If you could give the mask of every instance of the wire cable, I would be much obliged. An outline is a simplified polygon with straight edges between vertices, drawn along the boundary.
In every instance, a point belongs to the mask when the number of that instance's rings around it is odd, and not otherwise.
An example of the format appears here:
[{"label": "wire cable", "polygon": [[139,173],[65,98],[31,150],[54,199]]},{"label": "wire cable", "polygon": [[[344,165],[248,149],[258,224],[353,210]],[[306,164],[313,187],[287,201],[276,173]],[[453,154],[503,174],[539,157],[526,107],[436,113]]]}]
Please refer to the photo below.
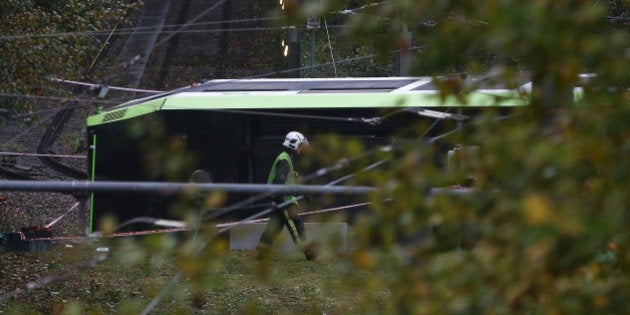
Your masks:
[{"label": "wire cable", "polygon": [[[297,70],[305,70],[328,66],[333,66],[341,64],[349,63],[378,57],[378,54],[371,54],[364,56],[349,58],[338,61],[323,63],[307,66],[300,67],[277,71],[264,73],[256,75],[249,76],[239,79],[234,79],[235,82],[242,79],[247,79],[260,78],[293,72]],[[410,48],[411,51],[418,51],[427,47],[425,46],[415,46]],[[395,53],[400,52],[403,50],[393,50],[389,53]]]},{"label": "wire cable", "polygon": [[382,2],[367,4],[357,8],[353,9],[348,9],[340,10],[332,12],[331,13],[346,15],[352,15],[367,8],[372,7],[379,6],[388,3],[392,2],[390,1],[382,1]]},{"label": "wire cable", "polygon": [[155,90],[142,89],[113,86],[98,84],[84,82],[55,78],[51,78],[52,81],[77,85],[91,87],[104,87],[112,90],[116,90],[128,92],[136,92],[143,93],[156,94],[163,93],[163,91]]},{"label": "wire cable", "polygon": [[[271,17],[261,17],[259,18],[239,19],[203,22],[190,22],[179,24],[167,24],[162,27],[167,29],[174,28],[180,28],[175,30],[159,31],[154,31],[155,28],[151,26],[143,26],[123,28],[115,27],[111,29],[99,30],[92,30],[68,32],[23,34],[16,34],[0,35],[0,40],[14,40],[47,37],[54,37],[58,38],[65,37],[96,36],[120,36],[129,35],[139,31],[139,34],[153,34],[157,32],[161,34],[186,33],[229,31],[256,31],[279,30],[287,28],[285,27],[261,28],[222,28],[206,30],[185,30],[189,27],[228,24],[233,24],[254,22],[277,21],[281,18]],[[369,7],[381,5],[390,1],[383,1],[383,2],[366,5],[355,9],[349,9],[329,12],[333,14],[351,15]],[[330,25],[324,24],[329,28],[344,28],[346,25]],[[195,18],[190,21],[196,21],[204,15],[211,11],[209,8],[206,12],[200,13],[201,17]],[[223,4],[224,0],[219,4]]]},{"label": "wire cable", "polygon": [[[220,21],[215,21],[195,23],[189,23],[164,25],[164,28],[179,28],[178,30],[156,31],[154,26],[143,26],[127,28],[115,28],[108,30],[96,30],[39,34],[24,34],[0,35],[0,40],[5,40],[24,39],[54,37],[58,38],[65,37],[96,36],[102,36],[112,34],[112,36],[120,36],[133,34],[134,32],[138,32],[141,34],[155,34],[157,31],[161,34],[171,34],[175,32],[184,33],[204,31],[205,30],[184,30],[184,28],[192,26],[199,26],[218,25],[226,23],[234,24],[235,23],[252,22],[276,20],[278,18],[254,18],[250,19],[243,19]],[[221,29],[219,28],[206,30],[212,32],[224,30],[231,31],[235,31],[258,30],[258,28],[247,28]],[[277,30],[282,29],[282,27],[274,27],[273,30]],[[204,15],[211,11],[208,10]]]},{"label": "wire cable", "polygon": [[[335,60],[333,51],[332,44],[330,37],[329,29],[328,27],[327,20],[324,16],[324,24],[328,42],[328,46],[334,71],[335,77],[337,77],[337,72]],[[322,0],[320,2],[323,6],[323,0]]]},{"label": "wire cable", "polygon": [[[17,98],[26,98],[38,100],[59,101],[71,101],[88,102],[106,104],[119,104],[116,102],[104,100],[88,99],[68,97],[46,96],[35,95],[31,94],[24,94],[4,93],[0,93],[0,97]],[[58,112],[58,109],[54,110]],[[19,116],[13,116],[16,117],[21,117]]]},{"label": "wire cable", "polygon": [[82,159],[86,159],[87,157],[83,155],[77,155],[55,154],[45,154],[31,153],[13,152],[9,152],[3,151],[5,152],[0,152],[0,156],[20,156],[37,157],[41,157],[45,156],[46,157],[63,158]]},{"label": "wire cable", "polygon": [[312,119],[332,121],[349,122],[366,123],[372,125],[376,118],[370,117],[372,118],[358,117],[360,118],[352,117],[346,117],[326,116],[312,115],[300,114],[278,113],[254,110],[250,111],[244,110],[220,109],[212,109],[212,111],[227,113],[243,114],[257,116],[255,115],[264,116],[280,117],[287,118],[308,119]]},{"label": "wire cable", "polygon": [[[198,20],[218,7],[224,4],[226,0],[220,0],[216,2],[211,6],[180,27],[176,30],[172,32],[169,32],[169,36],[166,37],[161,40],[154,45],[154,48],[162,45],[169,41],[174,36],[180,33],[186,28],[193,23],[194,23]],[[222,29],[218,29],[218,31],[225,31]]]},{"label": "wire cable", "polygon": [[[296,71],[297,70],[305,70],[328,66],[354,62],[377,57],[377,54],[373,54],[363,56],[338,60],[334,62],[323,63],[307,66],[264,73],[231,80],[235,81],[247,79],[262,78]],[[26,94],[4,93],[0,93],[0,97],[4,97],[27,98],[39,100],[49,100],[62,101],[73,100],[86,103],[96,103],[108,105],[118,105],[122,102],[125,102],[133,99],[133,97],[127,98],[121,98],[114,100],[103,100],[62,97],[50,96],[45,96]],[[170,94],[174,91],[181,90],[182,88],[166,91],[138,89],[139,91],[149,93],[156,92],[156,94]],[[101,86],[99,84],[75,81],[64,80],[70,82],[77,82],[83,85]],[[12,118],[16,118],[33,115],[33,113],[28,114],[12,116]],[[420,50],[425,47],[416,46],[411,49],[416,50]],[[120,90],[129,90],[131,88],[119,87]],[[392,53],[398,52],[400,50],[394,50]],[[39,111],[40,112],[46,112],[49,110]]]}]

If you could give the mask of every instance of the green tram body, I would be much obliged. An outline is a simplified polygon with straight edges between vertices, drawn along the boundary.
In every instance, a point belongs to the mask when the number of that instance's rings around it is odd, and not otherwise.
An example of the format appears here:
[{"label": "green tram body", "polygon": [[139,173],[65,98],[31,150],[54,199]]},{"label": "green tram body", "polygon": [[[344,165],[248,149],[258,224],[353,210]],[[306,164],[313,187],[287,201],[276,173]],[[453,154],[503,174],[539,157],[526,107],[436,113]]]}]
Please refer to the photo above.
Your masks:
[{"label": "green tram body", "polygon": [[[355,78],[330,79],[269,79],[213,80],[172,91],[135,100],[113,107],[87,118],[90,180],[127,181],[159,181],[186,182],[190,174],[197,169],[208,170],[214,183],[265,183],[271,163],[279,151],[285,134],[292,130],[300,130],[311,140],[320,135],[335,133],[341,136],[361,139],[369,145],[384,145],[389,143],[401,127],[421,121],[432,123],[435,119],[411,113],[395,114],[376,125],[361,121],[362,117],[368,120],[405,108],[429,109],[434,111],[469,114],[486,107],[513,107],[527,104],[528,79],[524,75],[516,89],[506,89],[491,83],[487,76],[469,76],[465,82],[476,87],[463,101],[454,97],[442,98],[430,77]],[[120,222],[137,217],[173,218],[173,197],[164,194],[116,193],[94,193],[90,201],[91,220],[93,228],[105,214],[114,214]],[[168,146],[190,153],[194,156],[189,166],[177,174],[166,175],[169,166],[164,155]],[[447,127],[438,126],[431,131],[437,133],[448,131]],[[245,196],[231,196],[232,200],[239,200]],[[244,211],[238,215],[248,214]]]}]

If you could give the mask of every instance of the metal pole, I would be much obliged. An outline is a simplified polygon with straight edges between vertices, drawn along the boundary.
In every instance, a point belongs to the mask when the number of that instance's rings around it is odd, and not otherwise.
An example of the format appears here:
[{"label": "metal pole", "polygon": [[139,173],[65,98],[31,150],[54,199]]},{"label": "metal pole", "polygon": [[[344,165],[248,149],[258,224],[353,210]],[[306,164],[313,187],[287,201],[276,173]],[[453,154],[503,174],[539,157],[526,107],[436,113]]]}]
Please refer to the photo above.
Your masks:
[{"label": "metal pole", "polygon": [[410,71],[411,61],[411,33],[408,29],[407,24],[403,24],[401,34],[401,38],[403,39],[404,43],[403,47],[400,50],[397,55],[397,62],[396,67],[398,71],[398,76],[405,76],[409,75]]},{"label": "metal pole", "polygon": [[[140,192],[162,192],[173,193],[187,191],[221,191],[237,193],[251,193],[314,194],[355,195],[364,195],[378,190],[377,188],[364,186],[291,185],[257,184],[213,183],[181,183],[159,182],[140,182],[98,181],[94,182],[86,181],[43,181],[21,180],[0,180],[0,191],[22,191],[45,192],[61,192],[81,194],[88,192],[113,192],[117,193]],[[468,188],[464,189],[446,187],[444,188],[432,188],[429,194],[469,195],[477,190]]]},{"label": "metal pole", "polygon": [[311,66],[314,66],[315,64],[315,31],[314,27],[311,31]]},{"label": "metal pole", "polygon": [[2,180],[0,184],[0,191],[39,191],[72,193],[101,192],[116,192],[120,193],[131,192],[162,192],[173,193],[185,191],[221,191],[237,193],[272,193],[295,194],[326,194],[349,195],[362,195],[372,192],[376,188],[361,186],[334,186],[312,185],[292,185],[258,184],[218,183],[182,183],[160,182],[134,182],[112,181],[43,181],[21,180]]},{"label": "metal pole", "polygon": [[289,53],[287,57],[288,59],[288,66],[291,71],[290,76],[298,78],[300,77],[300,70],[301,66],[300,59],[301,54],[300,49],[300,33],[297,28],[293,28],[289,30],[288,39]]}]

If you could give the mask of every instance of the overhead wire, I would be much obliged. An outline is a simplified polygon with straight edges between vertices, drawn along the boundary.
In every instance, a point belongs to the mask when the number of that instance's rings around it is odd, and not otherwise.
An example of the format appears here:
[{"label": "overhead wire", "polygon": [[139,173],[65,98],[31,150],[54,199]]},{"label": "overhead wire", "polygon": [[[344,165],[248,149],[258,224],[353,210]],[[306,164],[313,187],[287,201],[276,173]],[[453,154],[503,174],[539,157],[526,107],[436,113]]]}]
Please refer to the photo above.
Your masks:
[{"label": "overhead wire", "polygon": [[[334,55],[332,46],[332,42],[331,42],[329,30],[326,17],[324,17],[324,24],[328,42],[328,46],[331,58],[331,60],[333,64],[333,68],[335,76],[336,78],[337,76],[337,72]],[[320,2],[323,6],[323,0],[320,0]]]},{"label": "overhead wire", "polygon": [[[197,32],[200,30],[184,30],[189,26],[210,25],[216,24],[248,22],[266,21],[275,19],[277,18],[263,18],[241,19],[226,21],[217,21],[198,23],[194,22],[225,2],[225,0],[216,3],[198,15],[187,23],[168,25],[164,27],[180,27],[174,31],[164,31],[170,35],[154,45],[159,46],[165,43],[176,34],[190,31]],[[77,36],[82,34],[87,35],[94,35],[103,32],[103,34],[109,34],[108,38],[115,34],[120,35],[130,31],[135,32],[139,30],[150,29],[154,27],[135,27],[133,28],[122,28],[105,31],[72,32],[51,34],[41,34],[37,35],[33,34],[8,35],[0,36],[0,39],[8,39],[24,37],[24,38],[38,36]],[[356,58],[347,59],[340,62],[335,60],[332,48],[330,37],[328,30],[329,27],[325,21],[326,30],[328,39],[332,62],[304,67],[296,68],[280,71],[276,71],[258,75],[251,77],[264,77],[276,74],[291,72],[296,70],[309,69],[332,65],[337,76],[336,65],[338,64],[370,58],[373,58],[377,55],[372,55]],[[36,99],[59,100],[66,100],[62,98],[12,94],[4,94],[4,96],[21,97]],[[234,29],[224,28],[220,28],[212,31],[231,31]],[[105,104],[113,104],[106,101],[93,101]],[[261,30],[258,28],[254,29],[249,28],[237,30]],[[277,29],[279,28],[266,28],[266,30]],[[113,89],[118,89],[123,90],[126,88],[118,88],[114,87]],[[145,90],[136,89],[144,93]],[[367,6],[355,9],[360,10]],[[150,91],[154,93],[159,91]],[[371,5],[379,5],[380,3]]]},{"label": "overhead wire", "polygon": [[341,14],[344,15],[351,15],[368,8],[382,5],[391,2],[391,1],[387,0],[389,1],[382,1],[380,2],[367,4],[357,8],[353,9],[345,9],[332,12],[331,13]]},{"label": "overhead wire", "polygon": [[[79,98],[69,97],[47,96],[36,95],[30,94],[5,93],[0,93],[0,97],[21,98],[25,98],[38,100],[55,101],[73,101],[86,102],[106,104],[119,104],[116,102],[106,100],[90,99]],[[16,115],[15,117],[20,117]]]},{"label": "overhead wire", "polygon": [[300,114],[274,112],[262,111],[255,110],[255,111],[242,110],[224,109],[212,109],[212,111],[226,113],[232,113],[249,115],[256,116],[267,116],[288,118],[311,119],[331,121],[350,122],[374,124],[371,122],[375,121],[375,117],[349,117],[327,116],[316,115]]},{"label": "overhead wire", "polygon": [[[155,28],[151,26],[140,26],[123,28],[119,27],[115,27],[111,29],[78,31],[68,32],[46,33],[18,34],[8,34],[0,35],[0,40],[26,39],[30,38],[47,37],[55,37],[59,38],[66,37],[97,36],[106,35],[110,36],[129,35],[135,32],[141,31],[141,34],[151,34],[157,32],[162,34],[183,33],[195,33],[201,31],[207,31],[211,32],[218,31],[246,31],[269,30],[279,30],[287,28],[282,26],[267,29],[249,28],[220,28],[209,30],[186,30],[185,28],[196,26],[206,26],[226,24],[227,23],[232,24],[268,21],[276,21],[280,19],[276,17],[266,17],[213,21],[195,22],[218,6],[222,4],[226,1],[224,0],[214,4],[214,6],[207,9],[189,22],[178,24],[166,24],[162,28],[179,28],[175,30],[160,31],[154,31]],[[381,5],[391,1],[381,1],[383,2],[369,4],[358,8],[333,11],[330,14],[350,15],[370,7]],[[334,28],[345,27],[344,25],[325,25],[329,28]],[[121,24],[118,21],[117,25]]]},{"label": "overhead wire", "polygon": [[[229,20],[215,21],[196,23],[189,23],[164,25],[164,28],[179,28],[178,30],[154,31],[155,27],[149,26],[143,26],[127,28],[115,28],[107,30],[94,30],[67,32],[53,33],[27,34],[0,35],[0,40],[25,39],[43,37],[73,37],[90,36],[111,35],[116,36],[129,35],[135,32],[140,32],[140,34],[153,34],[157,32],[166,34],[175,33],[183,33],[203,31],[207,31],[211,32],[224,30],[229,31],[258,30],[255,28],[233,28],[221,29],[221,28],[205,30],[185,30],[181,28],[193,26],[199,26],[218,25],[226,23],[231,23],[253,22],[275,20],[277,18],[253,18],[251,19],[245,19]],[[275,27],[272,29],[282,29],[282,27]],[[202,14],[207,14],[207,12]]]},{"label": "overhead wire", "polygon": [[[289,28],[285,26],[272,26],[268,27],[253,27],[231,28],[198,29],[180,30],[157,30],[116,32],[112,36],[124,36],[134,34],[139,34],[146,35],[151,34],[170,35],[185,34],[206,33],[229,32],[243,32],[274,31],[281,31]],[[76,32],[57,34],[44,34],[33,36],[34,37],[66,37],[87,36],[106,35],[105,31],[101,34],[97,31],[88,31],[84,32]],[[4,36],[0,35],[0,40],[23,39],[30,39],[29,35],[18,35]],[[344,28],[347,26],[341,25],[330,25],[330,29]],[[89,34],[91,33],[97,33],[95,34]]]},{"label": "overhead wire", "polygon": [[51,78],[51,80],[56,82],[73,84],[78,85],[90,87],[105,87],[112,90],[116,90],[128,92],[136,92],[141,93],[156,94],[161,93],[164,91],[154,90],[145,89],[129,88],[123,87],[113,86],[98,84],[83,82],[71,80],[55,78]]},{"label": "overhead wire", "polygon": [[176,30],[171,33],[166,37],[162,39],[154,45],[154,47],[158,47],[164,44],[169,41],[174,36],[180,33],[184,29],[204,16],[218,7],[222,5],[227,1],[225,0],[219,0],[202,12],[197,15],[192,19],[186,23],[185,23]]},{"label": "overhead wire", "polygon": [[82,159],[86,159],[86,156],[82,155],[78,155],[58,154],[46,154],[30,153],[10,152],[2,151],[4,152],[0,152],[0,156],[23,156],[38,157],[43,156],[59,158],[65,158]]},{"label": "overhead wire", "polygon": [[[271,76],[293,72],[297,70],[305,70],[334,65],[349,63],[362,60],[375,58],[378,57],[378,54],[371,54],[363,56],[343,59],[343,60],[331,62],[315,64],[316,65],[305,66],[276,71],[270,72],[254,75],[248,76],[238,79],[233,80],[236,81],[243,79],[261,78]],[[425,46],[415,46],[410,49],[413,50],[420,50],[425,48]],[[390,52],[395,53],[403,50],[393,50]]]},{"label": "overhead wire", "polygon": [[37,125],[33,125],[20,132],[19,134],[12,138],[7,140],[4,140],[1,144],[1,146],[3,146],[8,143],[14,142],[15,141],[24,135],[36,128],[37,128],[41,127]]},{"label": "overhead wire", "polygon": [[[337,206],[329,208],[315,210],[302,212],[296,214],[301,217],[324,213],[332,212],[354,208],[367,206],[371,204],[371,202],[363,202],[359,203],[345,205]],[[237,221],[235,222],[216,223],[215,227],[222,228],[236,226],[243,224],[242,222]],[[257,219],[252,219],[246,222],[251,223],[257,223],[264,222],[268,221],[268,218],[261,218]]]},{"label": "overhead wire", "polygon": [[[66,101],[71,100],[86,103],[96,103],[106,105],[118,105],[123,102],[133,99],[133,97],[104,100],[93,98],[89,99],[81,98],[61,97],[11,93],[0,93],[0,97],[5,97],[26,98],[38,100],[43,100]],[[297,70],[305,70],[329,66],[335,64],[343,64],[378,57],[377,53],[364,56],[344,59],[326,63],[321,63],[313,65],[270,72],[245,77],[238,79],[231,79],[231,81],[236,81],[246,79],[262,78],[279,74],[293,72]],[[133,92],[130,90],[152,94],[157,94],[168,93],[172,91],[164,91],[141,89],[131,89],[123,87],[107,86],[115,90],[126,91]],[[87,86],[103,86],[100,84],[62,79],[55,79],[66,83],[77,84]],[[57,109],[49,109],[11,116],[11,118],[19,118],[52,111],[57,111]],[[420,50],[424,48],[423,46],[412,47],[413,50]],[[78,105],[77,108],[84,107],[90,105]],[[398,49],[391,52],[394,53],[398,52]]]},{"label": "overhead wire", "polygon": [[[204,217],[204,220],[211,220],[228,214],[233,211],[238,210],[247,205],[261,200],[271,196],[277,193],[277,191],[269,191],[248,198],[235,204],[229,206],[214,210]],[[348,166],[350,160],[347,159],[334,164],[332,167],[322,168],[314,172],[303,177],[302,184],[321,177],[327,175],[331,172]],[[347,175],[340,179],[334,180],[324,185],[323,187],[335,185],[340,182],[355,176],[351,174],[353,176]],[[361,170],[361,172],[372,169],[372,168],[385,162],[381,160]],[[287,205],[290,205],[291,203],[283,204],[275,206],[280,209]],[[264,215],[271,212],[267,209],[262,211]],[[303,195],[299,198],[302,199]]]},{"label": "overhead wire", "polygon": [[[165,43],[178,33],[184,33],[189,31],[196,32],[199,30],[185,30],[188,26],[222,24],[227,22],[231,23],[265,21],[277,19],[275,18],[264,18],[242,19],[223,21],[217,21],[198,23],[194,23],[200,18],[226,1],[222,0],[210,7],[187,23],[168,25],[164,27],[180,27],[176,30],[172,31],[165,31],[171,35],[161,40],[155,46],[159,46]],[[245,78],[257,78],[291,72],[298,70],[304,70],[333,65],[336,77],[336,65],[344,63],[352,62],[376,57],[376,54],[355,58],[350,58],[340,61],[336,61],[332,50],[332,46],[328,30],[329,26],[325,22],[332,62],[321,64],[270,72],[247,77]],[[125,34],[131,34],[123,32],[131,32],[148,29],[152,29],[155,27],[134,27],[132,28],[120,28],[115,32],[112,30],[100,31],[73,32],[49,34],[38,34],[2,35],[0,39],[22,38],[41,36],[78,36],[82,34],[87,35],[94,35],[101,32],[111,37],[113,33],[118,35]],[[14,94],[0,94],[1,95],[15,97],[23,97],[37,99],[60,100],[66,100],[62,98],[37,96]],[[220,28],[213,30],[200,30],[203,31],[230,31],[233,29],[225,28]],[[158,91],[136,89],[140,92],[160,92]],[[364,6],[353,10],[360,10],[368,6]],[[107,105],[107,101],[96,101]],[[94,86],[98,84],[85,83],[85,85],[90,85]],[[120,87],[115,87],[112,89],[127,89]],[[382,4],[382,2],[369,5],[369,6]],[[240,30],[259,30],[249,28]],[[266,30],[278,29],[279,28],[270,28]],[[413,50],[422,48],[414,47]],[[338,28],[344,26],[334,26]],[[340,11],[336,13],[344,13]]]}]

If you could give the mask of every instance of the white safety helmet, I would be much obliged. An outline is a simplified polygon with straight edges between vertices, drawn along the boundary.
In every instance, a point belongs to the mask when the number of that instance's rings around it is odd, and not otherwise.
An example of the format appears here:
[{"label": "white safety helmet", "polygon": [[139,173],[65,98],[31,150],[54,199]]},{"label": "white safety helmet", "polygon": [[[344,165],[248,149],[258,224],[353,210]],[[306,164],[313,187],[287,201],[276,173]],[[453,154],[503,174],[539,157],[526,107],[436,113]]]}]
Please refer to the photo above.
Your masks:
[{"label": "white safety helmet", "polygon": [[304,144],[309,145],[308,141],[305,136],[301,133],[296,131],[292,131],[287,134],[283,143],[284,146],[293,150],[296,150],[297,148],[300,144]]}]

